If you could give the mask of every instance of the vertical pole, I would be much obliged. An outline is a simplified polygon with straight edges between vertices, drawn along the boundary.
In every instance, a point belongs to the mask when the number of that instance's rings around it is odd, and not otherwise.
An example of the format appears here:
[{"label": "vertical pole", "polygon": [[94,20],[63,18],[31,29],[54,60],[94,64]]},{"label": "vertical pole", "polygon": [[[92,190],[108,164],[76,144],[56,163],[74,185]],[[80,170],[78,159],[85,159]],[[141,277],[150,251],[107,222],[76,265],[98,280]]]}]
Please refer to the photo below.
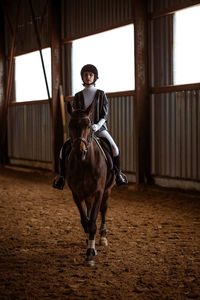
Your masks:
[{"label": "vertical pole", "polygon": [[148,21],[147,4],[147,0],[134,0],[134,17],[135,55],[135,79],[136,101],[136,113],[135,117],[136,121],[136,184],[140,184],[149,181],[150,173],[150,143],[149,139],[150,125],[150,108],[148,90],[148,49],[147,42],[148,32],[147,27]]},{"label": "vertical pole", "polygon": [[62,133],[62,127],[60,107],[59,92],[59,85],[62,84],[61,79],[61,42],[60,38],[61,34],[60,22],[61,16],[60,17],[61,10],[60,5],[60,1],[55,0],[51,0],[51,22],[52,26],[51,31],[51,39],[52,61],[52,171],[58,171],[59,152],[63,142]]},{"label": "vertical pole", "polygon": [[6,123],[4,120],[5,116],[4,112],[5,92],[5,47],[4,24],[3,22],[4,18],[3,13],[2,6],[0,6],[0,164],[3,164],[5,159],[6,153],[6,148],[3,141],[4,132],[5,128],[4,127],[4,123]]},{"label": "vertical pole", "polygon": [[4,105],[4,115],[2,127],[3,133],[3,148],[6,149],[7,149],[7,143],[6,139],[7,135],[7,128],[8,110],[9,100],[10,96],[12,79],[13,73],[13,67],[14,55],[16,40],[18,25],[19,20],[20,8],[21,0],[18,0],[17,6],[16,19],[15,23],[14,32],[12,39],[11,49],[9,66],[7,83],[6,90],[5,100]]}]

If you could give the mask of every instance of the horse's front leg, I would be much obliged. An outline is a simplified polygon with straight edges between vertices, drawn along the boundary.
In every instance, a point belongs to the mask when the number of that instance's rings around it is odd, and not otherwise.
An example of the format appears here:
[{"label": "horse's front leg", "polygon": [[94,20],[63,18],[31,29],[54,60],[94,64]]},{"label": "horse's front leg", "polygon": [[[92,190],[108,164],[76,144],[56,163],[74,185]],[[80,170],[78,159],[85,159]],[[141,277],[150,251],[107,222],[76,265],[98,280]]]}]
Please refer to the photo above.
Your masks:
[{"label": "horse's front leg", "polygon": [[85,206],[85,202],[80,200],[80,199],[73,194],[73,197],[76,204],[78,208],[80,214],[81,222],[83,228],[86,235],[86,242],[88,245],[89,233],[89,220],[87,211],[88,211],[87,207]]},{"label": "horse's front leg", "polygon": [[106,231],[107,227],[106,226],[106,222],[105,218],[107,210],[107,203],[108,195],[106,194],[104,194],[102,201],[100,210],[101,214],[101,225],[99,230],[100,238],[100,245],[105,246],[109,245],[108,244],[107,238],[106,236],[107,232]]},{"label": "horse's front leg", "polygon": [[88,225],[89,233],[89,237],[87,250],[86,255],[86,264],[90,266],[92,266],[95,264],[94,257],[97,253],[95,247],[95,236],[97,228],[96,222],[102,199],[102,193],[98,192],[96,196],[92,207],[89,221]]},{"label": "horse's front leg", "polygon": [[90,218],[91,210],[91,203],[87,201],[85,201],[86,207],[87,221],[87,227],[85,231],[86,237],[86,242],[88,246],[89,237],[89,233],[88,224]]}]

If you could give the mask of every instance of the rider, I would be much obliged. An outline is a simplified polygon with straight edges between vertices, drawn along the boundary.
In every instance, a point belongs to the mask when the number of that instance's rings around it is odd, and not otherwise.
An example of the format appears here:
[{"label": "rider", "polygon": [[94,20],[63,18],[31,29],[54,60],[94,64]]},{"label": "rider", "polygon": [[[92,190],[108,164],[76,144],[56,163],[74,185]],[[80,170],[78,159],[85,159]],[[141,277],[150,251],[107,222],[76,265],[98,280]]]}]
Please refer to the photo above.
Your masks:
[{"label": "rider", "polygon": [[[121,172],[119,150],[116,144],[107,129],[108,105],[108,100],[104,92],[105,91],[100,90],[95,87],[96,80],[98,79],[98,70],[94,65],[88,64],[81,69],[81,76],[83,83],[84,89],[77,93],[75,95],[73,103],[73,109],[87,109],[94,100],[94,109],[92,130],[94,131],[96,136],[101,138],[102,137],[107,139],[111,145],[113,157],[113,163],[116,176],[116,183],[118,186],[129,183],[126,176]],[[63,189],[65,182],[65,162],[66,152],[69,152],[70,144],[70,140],[67,140],[63,146],[60,153],[60,174],[59,178],[54,180],[53,186],[54,188]]]}]

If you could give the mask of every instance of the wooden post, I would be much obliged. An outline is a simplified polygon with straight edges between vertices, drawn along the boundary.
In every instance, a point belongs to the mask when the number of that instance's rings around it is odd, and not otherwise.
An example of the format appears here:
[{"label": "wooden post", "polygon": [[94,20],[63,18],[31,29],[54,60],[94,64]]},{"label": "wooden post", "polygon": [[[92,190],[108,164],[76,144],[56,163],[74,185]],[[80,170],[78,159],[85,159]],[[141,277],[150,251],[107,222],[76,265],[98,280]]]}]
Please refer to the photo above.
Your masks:
[{"label": "wooden post", "polygon": [[138,184],[146,182],[149,182],[150,178],[150,116],[150,107],[148,91],[148,49],[147,42],[148,32],[147,27],[148,21],[147,4],[147,0],[134,0],[134,20],[135,54],[135,80],[136,102],[135,112],[136,126],[136,183]]},{"label": "wooden post", "polygon": [[5,152],[7,152],[7,129],[8,111],[9,99],[10,97],[11,87],[13,72],[13,62],[15,49],[17,32],[18,26],[19,16],[20,12],[20,8],[21,0],[18,0],[17,7],[15,24],[13,37],[12,38],[11,50],[10,55],[9,67],[8,72],[8,76],[6,90],[4,105],[3,112],[2,132],[2,143],[4,151],[4,157],[3,159],[5,164],[6,157],[7,155]]},{"label": "wooden post", "polygon": [[4,48],[5,42],[3,17],[3,12],[0,5],[0,7],[0,164],[3,164],[5,160],[6,154],[6,144],[5,146],[3,139],[4,133],[5,127],[4,129],[5,119],[4,121],[5,116],[4,112],[5,92],[5,46]]},{"label": "wooden post", "polygon": [[51,0],[51,22],[52,26],[51,31],[51,36],[52,70],[52,171],[58,171],[59,153],[63,142],[62,133],[62,127],[60,107],[59,98],[59,85],[62,84],[61,79],[61,42],[60,38],[61,34],[60,21],[60,12],[61,10],[60,5],[60,1],[55,0]]},{"label": "wooden post", "polygon": [[66,121],[65,108],[64,97],[62,87],[62,86],[61,84],[59,88],[60,98],[60,105],[62,118],[63,134],[63,144],[67,139],[66,125]]}]

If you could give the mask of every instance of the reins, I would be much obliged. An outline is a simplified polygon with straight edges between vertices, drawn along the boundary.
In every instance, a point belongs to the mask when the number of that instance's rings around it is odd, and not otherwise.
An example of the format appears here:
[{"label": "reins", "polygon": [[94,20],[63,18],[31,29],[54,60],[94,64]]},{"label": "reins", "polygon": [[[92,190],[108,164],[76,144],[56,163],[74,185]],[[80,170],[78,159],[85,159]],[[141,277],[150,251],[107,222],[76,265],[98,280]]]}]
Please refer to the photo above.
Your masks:
[{"label": "reins", "polygon": [[73,144],[80,140],[81,141],[85,144],[86,148],[86,151],[88,151],[88,146],[89,148],[90,143],[88,143],[88,142],[85,138],[80,137],[76,138],[75,138],[73,141],[71,137],[71,143],[73,147]]}]

